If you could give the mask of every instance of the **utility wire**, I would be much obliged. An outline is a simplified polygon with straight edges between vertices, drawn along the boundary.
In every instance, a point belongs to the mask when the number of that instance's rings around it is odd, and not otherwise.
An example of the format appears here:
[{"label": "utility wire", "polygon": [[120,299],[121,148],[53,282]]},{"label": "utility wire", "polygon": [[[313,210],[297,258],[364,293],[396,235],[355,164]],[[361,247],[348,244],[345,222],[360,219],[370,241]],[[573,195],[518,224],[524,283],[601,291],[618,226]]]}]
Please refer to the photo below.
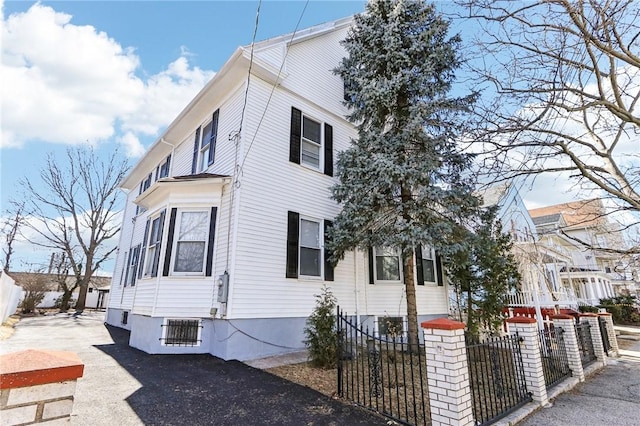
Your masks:
[{"label": "utility wire", "polygon": [[[277,76],[272,86],[270,94],[262,114],[255,132],[246,153],[240,166],[241,171],[250,151],[254,143],[269,106],[283,69],[286,59],[288,55],[291,43],[296,34],[307,7],[309,3],[309,0],[307,0],[297,22],[294,30],[289,40],[288,46],[279,68]],[[246,103],[246,96],[245,101]]]}]

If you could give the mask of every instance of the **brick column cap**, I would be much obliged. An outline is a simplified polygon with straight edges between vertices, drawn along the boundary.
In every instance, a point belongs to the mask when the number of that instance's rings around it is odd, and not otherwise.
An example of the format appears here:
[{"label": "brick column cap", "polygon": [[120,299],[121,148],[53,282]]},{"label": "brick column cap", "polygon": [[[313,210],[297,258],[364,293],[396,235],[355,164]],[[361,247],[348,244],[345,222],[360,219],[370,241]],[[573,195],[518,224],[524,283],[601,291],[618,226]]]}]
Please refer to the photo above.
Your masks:
[{"label": "brick column cap", "polygon": [[574,317],[570,315],[564,314],[559,314],[551,316],[552,321],[554,319],[564,320],[573,319]]},{"label": "brick column cap", "polygon": [[583,317],[598,317],[598,314],[594,313],[582,313],[578,316]]},{"label": "brick column cap", "polygon": [[84,365],[78,356],[72,352],[29,349],[0,356],[0,389],[6,389],[30,386],[74,380],[83,376]]},{"label": "brick column cap", "polygon": [[508,324],[509,323],[524,324],[534,324],[537,322],[536,319],[522,316],[517,316],[507,319]]},{"label": "brick column cap", "polygon": [[445,317],[436,319],[422,322],[421,325],[422,328],[430,329],[449,330],[457,330],[465,328],[465,324],[461,322],[457,321],[451,320]]}]

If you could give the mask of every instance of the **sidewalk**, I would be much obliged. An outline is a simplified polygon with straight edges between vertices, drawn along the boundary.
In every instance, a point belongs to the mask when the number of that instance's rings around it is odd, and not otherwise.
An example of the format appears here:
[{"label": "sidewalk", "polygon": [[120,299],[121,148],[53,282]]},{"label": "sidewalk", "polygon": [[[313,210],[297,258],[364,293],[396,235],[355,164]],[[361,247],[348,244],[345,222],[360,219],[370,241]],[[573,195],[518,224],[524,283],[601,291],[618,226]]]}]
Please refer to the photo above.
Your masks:
[{"label": "sidewalk", "polygon": [[[629,347],[621,350],[619,358],[609,358],[607,366],[591,376],[572,390],[557,397],[550,408],[541,408],[518,425],[525,426],[553,425],[574,426],[635,426],[640,424],[640,340],[618,339],[619,343]],[[621,327],[615,326],[616,330],[640,338],[640,328],[634,327]],[[624,341],[633,343],[625,345]]]}]

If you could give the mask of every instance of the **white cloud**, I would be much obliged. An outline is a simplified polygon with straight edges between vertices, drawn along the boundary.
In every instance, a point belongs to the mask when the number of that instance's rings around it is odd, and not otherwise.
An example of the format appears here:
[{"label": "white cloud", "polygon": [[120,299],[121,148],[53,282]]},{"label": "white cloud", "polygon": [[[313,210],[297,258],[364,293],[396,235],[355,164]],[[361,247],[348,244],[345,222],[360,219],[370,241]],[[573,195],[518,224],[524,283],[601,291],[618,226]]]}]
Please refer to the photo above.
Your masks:
[{"label": "white cloud", "polygon": [[1,91],[3,118],[1,147],[19,147],[30,141],[40,141],[67,144],[102,141],[116,136],[125,143],[132,155],[140,155],[139,134],[156,136],[215,73],[189,66],[187,50],[165,70],[144,80],[135,74],[140,68],[140,60],[133,48],[122,47],[117,41],[92,26],[80,26],[72,24],[72,15],[57,12],[51,7],[36,3],[25,12],[3,17],[1,26],[2,54],[0,73],[3,82]]},{"label": "white cloud", "polygon": [[118,142],[125,148],[125,152],[128,157],[135,158],[141,157],[145,153],[145,148],[142,144],[137,136],[133,133],[129,131],[122,136],[118,138]]}]

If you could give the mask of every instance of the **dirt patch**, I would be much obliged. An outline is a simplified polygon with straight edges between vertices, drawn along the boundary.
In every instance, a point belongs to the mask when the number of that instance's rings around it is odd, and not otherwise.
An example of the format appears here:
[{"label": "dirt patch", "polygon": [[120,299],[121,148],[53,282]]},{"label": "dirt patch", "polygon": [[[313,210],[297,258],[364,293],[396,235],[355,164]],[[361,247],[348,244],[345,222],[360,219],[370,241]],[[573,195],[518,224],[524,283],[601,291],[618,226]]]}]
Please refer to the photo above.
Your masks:
[{"label": "dirt patch", "polygon": [[315,367],[308,361],[303,363],[295,364],[276,367],[265,370],[270,373],[278,376],[295,383],[309,387],[326,395],[332,397],[336,395],[337,377],[337,369],[329,369],[327,370]]}]

